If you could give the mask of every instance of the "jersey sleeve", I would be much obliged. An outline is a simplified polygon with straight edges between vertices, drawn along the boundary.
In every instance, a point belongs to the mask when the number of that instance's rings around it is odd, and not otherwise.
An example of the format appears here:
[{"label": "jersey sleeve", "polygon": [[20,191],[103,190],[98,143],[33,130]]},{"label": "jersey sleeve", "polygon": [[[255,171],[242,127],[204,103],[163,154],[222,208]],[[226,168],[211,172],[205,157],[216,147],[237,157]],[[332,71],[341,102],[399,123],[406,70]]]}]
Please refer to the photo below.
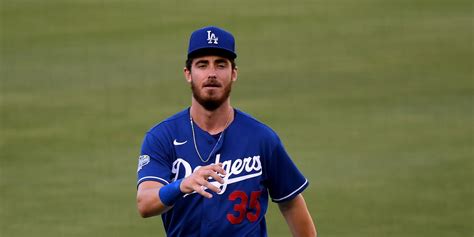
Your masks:
[{"label": "jersey sleeve", "polygon": [[309,183],[293,162],[284,148],[280,140],[278,139],[276,146],[274,149],[268,162],[269,167],[267,168],[268,188],[272,201],[278,203],[287,201],[292,199],[295,197],[305,189],[306,189]]},{"label": "jersey sleeve", "polygon": [[152,133],[148,132],[145,137],[141,149],[141,151],[138,162],[137,177],[137,188],[140,183],[147,181],[156,181],[161,183],[165,185],[170,183],[171,179],[171,169],[172,165],[171,158],[171,153],[169,147],[170,146],[166,146],[167,142],[164,136],[156,136]]}]

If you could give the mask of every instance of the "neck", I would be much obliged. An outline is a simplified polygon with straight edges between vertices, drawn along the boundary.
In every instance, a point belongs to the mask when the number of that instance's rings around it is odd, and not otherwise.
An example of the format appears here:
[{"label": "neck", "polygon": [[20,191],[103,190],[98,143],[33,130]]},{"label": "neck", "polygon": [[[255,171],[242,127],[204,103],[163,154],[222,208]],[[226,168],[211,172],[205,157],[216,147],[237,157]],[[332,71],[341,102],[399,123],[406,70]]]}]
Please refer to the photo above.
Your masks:
[{"label": "neck", "polygon": [[232,121],[234,117],[233,109],[230,104],[230,101],[228,100],[215,110],[211,111],[207,110],[201,105],[193,98],[192,104],[190,109],[190,113],[191,117],[196,124],[202,129],[212,135],[217,134],[223,131]]}]

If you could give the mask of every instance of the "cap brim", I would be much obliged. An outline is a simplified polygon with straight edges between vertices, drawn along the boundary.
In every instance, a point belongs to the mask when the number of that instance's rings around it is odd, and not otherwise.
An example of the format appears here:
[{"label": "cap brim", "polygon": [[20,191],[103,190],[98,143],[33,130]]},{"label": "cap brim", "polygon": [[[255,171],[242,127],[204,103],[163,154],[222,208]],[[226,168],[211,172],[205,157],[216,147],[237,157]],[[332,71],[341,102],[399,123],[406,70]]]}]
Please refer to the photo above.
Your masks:
[{"label": "cap brim", "polygon": [[200,48],[193,51],[188,54],[188,59],[193,58],[204,56],[214,55],[217,56],[221,56],[230,59],[234,59],[238,56],[235,53],[225,49],[221,48],[211,48],[207,47],[205,48]]}]

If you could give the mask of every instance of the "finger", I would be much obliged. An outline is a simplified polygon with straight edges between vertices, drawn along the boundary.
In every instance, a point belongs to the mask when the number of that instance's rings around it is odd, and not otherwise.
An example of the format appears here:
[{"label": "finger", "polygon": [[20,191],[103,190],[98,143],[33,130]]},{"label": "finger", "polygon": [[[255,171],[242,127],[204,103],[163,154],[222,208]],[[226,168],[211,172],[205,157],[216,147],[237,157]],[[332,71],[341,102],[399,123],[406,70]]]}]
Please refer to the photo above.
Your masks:
[{"label": "finger", "polygon": [[212,191],[218,193],[222,190],[221,189],[213,184],[209,182],[206,183],[208,184],[202,185],[206,187]]},{"label": "finger", "polygon": [[224,181],[223,178],[216,172],[212,170],[206,170],[208,169],[200,171],[200,176],[204,178],[203,179],[207,181],[208,180],[211,178],[212,178],[220,183],[222,183],[223,185]]},{"label": "finger", "polygon": [[213,171],[210,175],[210,177],[211,177],[215,180],[222,184],[224,184],[224,180],[221,176],[214,172]]},{"label": "finger", "polygon": [[198,184],[211,190],[212,191],[217,193],[221,191],[219,188],[209,182],[205,180],[199,180]]},{"label": "finger", "polygon": [[213,164],[199,168],[198,171],[201,172],[206,172],[210,171],[217,172],[217,173],[225,175],[226,173],[226,171],[222,168],[223,164],[221,163],[217,163],[219,164]]},{"label": "finger", "polygon": [[212,174],[212,173],[216,173],[213,170],[209,169],[203,169],[200,173],[200,174],[203,178],[207,180]]},{"label": "finger", "polygon": [[203,196],[207,198],[212,198],[212,194],[208,193],[209,192],[204,191],[204,187],[199,185],[195,185],[194,187],[193,185],[193,189],[198,193]]},{"label": "finger", "polygon": [[211,184],[210,185],[214,186],[218,188],[218,191],[215,193],[220,193],[222,190],[223,184],[218,183],[220,182],[214,181],[209,183]]},{"label": "finger", "polygon": [[221,167],[223,166],[222,163],[218,163],[220,164],[215,164],[210,166],[211,169],[216,172],[223,175],[226,175],[226,171]]}]

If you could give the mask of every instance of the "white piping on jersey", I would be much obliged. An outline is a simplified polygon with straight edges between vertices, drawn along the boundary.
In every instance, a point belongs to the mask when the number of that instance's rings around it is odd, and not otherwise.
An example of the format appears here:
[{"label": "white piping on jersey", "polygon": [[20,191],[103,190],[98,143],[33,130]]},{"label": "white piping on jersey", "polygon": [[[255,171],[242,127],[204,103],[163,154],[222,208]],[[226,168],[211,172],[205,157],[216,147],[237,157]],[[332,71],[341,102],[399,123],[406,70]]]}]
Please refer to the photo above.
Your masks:
[{"label": "white piping on jersey", "polygon": [[[210,184],[215,186],[219,188],[222,186],[222,188],[220,192],[216,194],[222,195],[225,192],[227,185],[234,183],[240,182],[244,180],[253,178],[261,175],[263,171],[259,171],[261,172],[246,175],[229,179],[224,178],[224,184],[222,184],[217,181],[210,182]],[[184,195],[184,197],[196,193],[196,191],[194,191],[194,192]],[[203,186],[202,189],[204,190],[208,189],[207,187]]]},{"label": "white piping on jersey", "polygon": [[147,179],[154,179],[162,181],[166,183],[167,184],[168,184],[170,183],[166,180],[165,179],[154,176],[147,176],[145,177],[144,177],[138,180],[140,181],[136,182],[139,184],[142,180]]},{"label": "white piping on jersey", "polygon": [[277,199],[273,199],[273,201],[277,202],[285,199],[291,196],[297,192],[305,186],[308,182],[308,180],[306,179],[303,185],[302,185],[294,191],[288,195],[282,198]]}]

